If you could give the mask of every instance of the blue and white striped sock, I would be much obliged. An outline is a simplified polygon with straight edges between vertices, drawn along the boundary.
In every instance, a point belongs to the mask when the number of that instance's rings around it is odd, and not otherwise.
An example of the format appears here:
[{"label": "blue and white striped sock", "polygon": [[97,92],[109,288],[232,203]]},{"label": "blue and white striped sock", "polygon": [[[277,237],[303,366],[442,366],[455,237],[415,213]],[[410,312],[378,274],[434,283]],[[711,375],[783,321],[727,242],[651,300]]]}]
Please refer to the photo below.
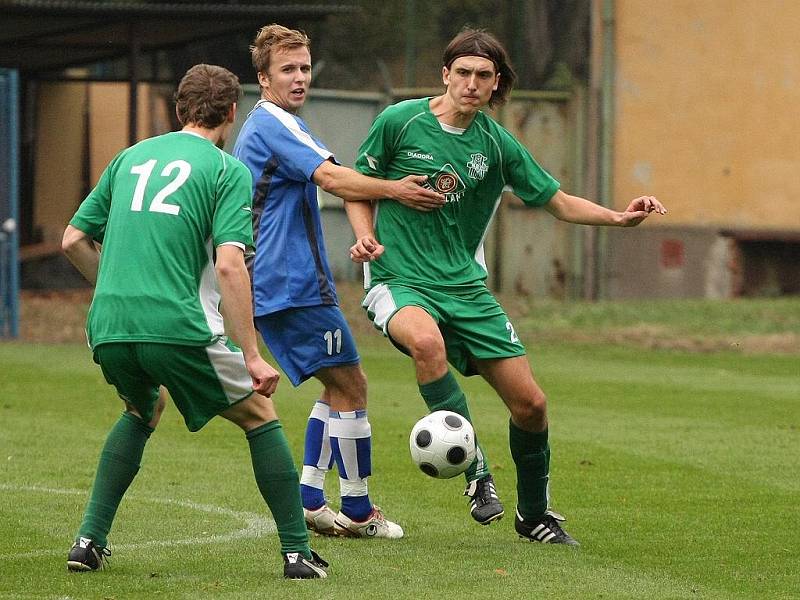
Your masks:
[{"label": "blue and white striped sock", "polygon": [[368,495],[367,477],[371,474],[371,427],[367,418],[367,410],[351,411],[331,411],[329,425],[330,442],[333,455],[339,471],[342,501],[341,510],[346,516],[355,521],[364,521],[372,511],[372,504]]},{"label": "blue and white striped sock", "polygon": [[333,464],[333,458],[329,436],[329,421],[330,407],[321,401],[316,401],[309,416],[306,430],[303,468],[300,483],[300,487],[303,507],[313,511],[325,504],[324,487],[325,476]]}]

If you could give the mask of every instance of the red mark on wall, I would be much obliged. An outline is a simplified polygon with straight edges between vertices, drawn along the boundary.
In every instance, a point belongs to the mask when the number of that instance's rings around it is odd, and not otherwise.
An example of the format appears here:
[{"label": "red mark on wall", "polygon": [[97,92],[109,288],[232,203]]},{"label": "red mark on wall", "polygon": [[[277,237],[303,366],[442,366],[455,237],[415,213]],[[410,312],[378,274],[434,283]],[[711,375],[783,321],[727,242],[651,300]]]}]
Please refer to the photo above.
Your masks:
[{"label": "red mark on wall", "polygon": [[660,262],[662,267],[667,269],[682,268],[684,265],[684,260],[685,250],[683,240],[666,239],[661,242]]}]

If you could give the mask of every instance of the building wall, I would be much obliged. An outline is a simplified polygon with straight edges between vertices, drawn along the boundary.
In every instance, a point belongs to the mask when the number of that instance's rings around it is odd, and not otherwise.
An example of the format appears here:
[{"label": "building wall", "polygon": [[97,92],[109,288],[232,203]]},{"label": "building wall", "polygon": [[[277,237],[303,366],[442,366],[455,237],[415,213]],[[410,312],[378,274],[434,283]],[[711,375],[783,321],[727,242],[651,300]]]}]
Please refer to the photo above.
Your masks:
[{"label": "building wall", "polygon": [[671,0],[662,3],[650,0],[616,0],[616,68],[613,185],[616,204],[646,192],[659,196],[669,208],[668,225],[787,229],[800,227],[800,121],[797,117],[800,94],[800,3],[786,0]]}]

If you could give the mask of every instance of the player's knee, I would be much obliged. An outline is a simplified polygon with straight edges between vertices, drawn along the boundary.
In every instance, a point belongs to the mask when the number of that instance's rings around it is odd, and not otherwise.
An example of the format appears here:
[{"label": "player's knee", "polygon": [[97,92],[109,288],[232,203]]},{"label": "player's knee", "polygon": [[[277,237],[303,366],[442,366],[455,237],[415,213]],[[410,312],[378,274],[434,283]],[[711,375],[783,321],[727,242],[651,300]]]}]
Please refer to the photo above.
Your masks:
[{"label": "player's knee", "polygon": [[538,392],[517,402],[513,403],[511,411],[513,421],[525,430],[536,431],[543,429],[546,425],[547,421],[547,413],[546,409],[547,405],[546,397],[543,392]]},{"label": "player's knee", "polygon": [[441,336],[431,333],[424,333],[415,337],[408,349],[414,359],[418,363],[423,363],[432,364],[438,362],[446,362],[446,355],[444,342]]},{"label": "player's knee", "polygon": [[277,419],[277,414],[271,399],[254,392],[252,395],[245,400],[236,404],[220,415],[235,424],[244,430],[248,431],[267,422]]}]

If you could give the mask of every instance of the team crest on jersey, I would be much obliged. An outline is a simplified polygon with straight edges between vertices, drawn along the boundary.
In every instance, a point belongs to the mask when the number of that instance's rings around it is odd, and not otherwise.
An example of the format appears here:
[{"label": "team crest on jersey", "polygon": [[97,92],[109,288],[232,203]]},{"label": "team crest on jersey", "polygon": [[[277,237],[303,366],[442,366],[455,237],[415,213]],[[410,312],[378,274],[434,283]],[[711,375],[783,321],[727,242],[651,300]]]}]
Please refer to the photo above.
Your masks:
[{"label": "team crest on jersey", "polygon": [[471,154],[471,159],[466,165],[469,170],[468,174],[470,178],[478,180],[483,180],[489,168],[487,157],[479,153]]},{"label": "team crest on jersey", "polygon": [[466,186],[451,164],[447,163],[433,175],[429,176],[428,181],[428,187],[446,196],[446,202],[456,202],[460,200],[466,190]]}]

